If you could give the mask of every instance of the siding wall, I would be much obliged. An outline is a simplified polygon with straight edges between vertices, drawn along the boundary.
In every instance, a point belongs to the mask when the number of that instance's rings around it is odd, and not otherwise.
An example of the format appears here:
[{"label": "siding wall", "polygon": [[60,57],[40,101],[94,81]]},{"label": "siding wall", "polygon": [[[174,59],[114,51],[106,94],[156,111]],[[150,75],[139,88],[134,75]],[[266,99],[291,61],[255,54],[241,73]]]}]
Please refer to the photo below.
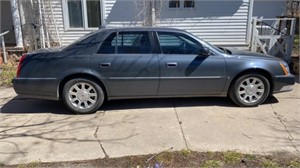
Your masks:
[{"label": "siding wall", "polygon": [[[59,42],[58,41],[58,37],[56,32],[55,23],[57,28],[59,36],[61,40],[62,45],[66,45],[73,42],[82,36],[94,30],[83,30],[85,29],[77,30],[71,30],[65,29],[64,25],[63,8],[62,1],[64,0],[44,0],[45,12],[45,14],[42,10],[46,24],[46,28],[50,35],[51,41]],[[52,15],[51,12],[50,3],[52,6]],[[96,30],[98,29],[93,29]]]},{"label": "siding wall", "polygon": [[[249,6],[249,0],[221,1],[202,0],[200,1],[196,1],[195,5],[195,9],[169,9],[167,3],[169,1],[163,1],[160,8],[161,13],[158,17],[157,26],[172,27],[186,30],[213,44],[224,45],[246,45],[247,29]],[[145,25],[145,12],[140,12],[142,9],[141,3],[144,1],[138,0],[125,1],[123,0],[105,0],[105,13],[105,20],[107,27],[126,26],[140,26]],[[54,23],[56,23],[62,45],[66,45],[74,41],[85,34],[86,34],[94,30],[66,30],[64,27],[64,23],[62,1],[64,0],[44,0],[45,9],[44,18],[47,24],[46,27],[52,41],[58,42],[58,37],[57,37]],[[50,3],[51,3],[53,12],[51,13]]]},{"label": "siding wall", "polygon": [[213,44],[224,45],[246,45],[247,28],[249,4],[249,0],[236,0],[234,1],[196,1],[195,5],[195,9],[168,9],[167,5],[164,5],[161,10],[160,20],[157,25],[160,26],[168,26],[172,27],[186,30]]}]

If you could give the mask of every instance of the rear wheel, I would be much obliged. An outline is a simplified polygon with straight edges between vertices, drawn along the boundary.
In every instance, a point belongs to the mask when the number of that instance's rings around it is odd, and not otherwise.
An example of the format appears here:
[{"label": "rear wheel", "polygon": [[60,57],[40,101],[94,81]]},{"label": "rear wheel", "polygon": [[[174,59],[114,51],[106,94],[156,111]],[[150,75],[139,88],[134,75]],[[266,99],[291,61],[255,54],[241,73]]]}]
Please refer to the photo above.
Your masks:
[{"label": "rear wheel", "polygon": [[234,82],[229,91],[229,95],[230,97],[237,105],[247,107],[252,107],[257,106],[262,103],[266,100],[269,94],[270,90],[270,84],[268,80],[263,76],[259,74],[247,74],[240,77],[235,81]]},{"label": "rear wheel", "polygon": [[69,81],[64,85],[62,98],[65,105],[72,111],[79,114],[87,114],[91,113],[96,112],[103,103],[104,99],[104,94],[102,88],[95,82],[91,80],[82,78],[76,78],[78,79],[73,79]]}]

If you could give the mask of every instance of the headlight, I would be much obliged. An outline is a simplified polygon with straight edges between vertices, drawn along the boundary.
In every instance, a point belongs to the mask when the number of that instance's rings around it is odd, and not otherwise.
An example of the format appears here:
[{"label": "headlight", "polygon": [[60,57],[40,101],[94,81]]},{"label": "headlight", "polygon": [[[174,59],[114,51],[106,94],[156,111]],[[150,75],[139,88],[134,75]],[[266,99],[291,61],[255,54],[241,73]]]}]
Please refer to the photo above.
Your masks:
[{"label": "headlight", "polygon": [[280,65],[286,76],[288,76],[290,73],[289,67],[287,63],[285,62],[280,62]]}]

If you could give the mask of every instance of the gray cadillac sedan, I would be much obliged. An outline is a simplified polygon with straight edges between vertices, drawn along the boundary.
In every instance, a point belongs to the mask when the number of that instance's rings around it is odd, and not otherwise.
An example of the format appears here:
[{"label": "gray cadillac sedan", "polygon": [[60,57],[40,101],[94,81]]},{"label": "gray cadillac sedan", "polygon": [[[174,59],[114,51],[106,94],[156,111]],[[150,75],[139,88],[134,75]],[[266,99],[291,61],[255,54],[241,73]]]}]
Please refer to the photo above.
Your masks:
[{"label": "gray cadillac sedan", "polygon": [[246,107],[257,106],[265,101],[271,94],[291,90],[294,83],[294,76],[290,74],[289,68],[286,62],[273,56],[256,53],[225,49],[216,47],[207,43],[186,31],[168,28],[104,28],[87,35],[70,45],[62,48],[39,50],[23,55],[18,67],[17,76],[13,81],[13,85],[17,94],[37,98],[60,100],[73,112],[82,114],[96,112],[105,100],[120,99],[169,97],[192,97],[209,96],[230,97],[235,104]]}]

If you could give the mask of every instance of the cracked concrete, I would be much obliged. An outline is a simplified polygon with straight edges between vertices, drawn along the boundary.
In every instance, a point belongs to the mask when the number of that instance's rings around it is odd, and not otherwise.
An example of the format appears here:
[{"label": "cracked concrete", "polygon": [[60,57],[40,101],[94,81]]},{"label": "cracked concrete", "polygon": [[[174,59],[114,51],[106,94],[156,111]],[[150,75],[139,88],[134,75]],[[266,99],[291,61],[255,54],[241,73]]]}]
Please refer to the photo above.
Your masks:
[{"label": "cracked concrete", "polygon": [[74,115],[66,110],[61,103],[54,101],[32,99],[16,97],[12,99],[15,95],[11,88],[0,89],[0,124],[0,163],[13,164],[28,163],[34,161],[50,162],[94,159],[99,158],[158,153],[169,149],[176,150],[188,149],[196,151],[218,151],[235,150],[245,153],[269,154],[276,152],[280,152],[299,155],[300,145],[300,94],[300,84],[296,83],[293,92],[278,94],[259,107],[251,108],[238,108],[226,98],[201,98],[167,99],[122,100],[108,102],[98,113],[89,115]]},{"label": "cracked concrete", "polygon": [[[276,116],[279,121],[283,126],[288,135],[288,139],[293,147],[294,147],[298,154],[300,155],[300,152],[298,148],[294,143],[294,139],[295,140],[291,133],[287,127],[283,119],[283,116],[279,115],[274,109],[272,105],[271,105],[274,115]],[[285,120],[286,122],[286,119]]]},{"label": "cracked concrete", "polygon": [[100,147],[105,156],[105,158],[109,158],[109,157],[106,152],[102,144],[100,139],[98,138],[98,134],[99,126],[101,125],[97,125],[96,130],[95,128],[94,136],[98,141]]},{"label": "cracked concrete", "polygon": [[183,139],[185,143],[186,148],[189,150],[190,150],[188,146],[188,145],[185,134],[182,127],[182,121],[180,121],[176,108],[176,107],[173,101],[172,102],[174,109],[175,114],[179,125],[182,133]]}]

